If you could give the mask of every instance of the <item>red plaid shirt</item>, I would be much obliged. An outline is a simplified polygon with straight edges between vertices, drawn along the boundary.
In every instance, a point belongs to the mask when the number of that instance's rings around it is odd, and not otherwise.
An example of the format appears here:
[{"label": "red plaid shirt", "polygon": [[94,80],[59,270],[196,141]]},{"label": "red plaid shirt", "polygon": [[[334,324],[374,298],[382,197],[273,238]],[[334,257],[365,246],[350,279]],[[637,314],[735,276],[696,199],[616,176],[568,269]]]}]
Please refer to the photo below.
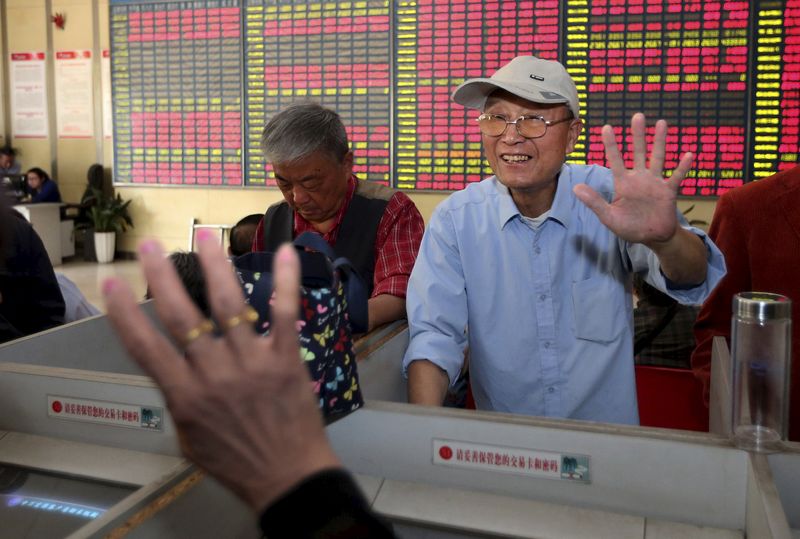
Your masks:
[{"label": "red plaid shirt", "polygon": [[[376,234],[374,258],[375,259],[373,297],[384,294],[405,298],[408,280],[418,253],[424,230],[424,220],[411,199],[403,193],[398,191],[391,197],[386,206]],[[323,237],[331,246],[335,246],[340,226],[355,192],[358,180],[354,174],[349,181],[345,200],[335,218],[335,225]],[[317,231],[311,223],[295,212],[293,231],[295,237],[305,231]],[[257,228],[253,244],[253,251],[264,251],[263,218]]]}]

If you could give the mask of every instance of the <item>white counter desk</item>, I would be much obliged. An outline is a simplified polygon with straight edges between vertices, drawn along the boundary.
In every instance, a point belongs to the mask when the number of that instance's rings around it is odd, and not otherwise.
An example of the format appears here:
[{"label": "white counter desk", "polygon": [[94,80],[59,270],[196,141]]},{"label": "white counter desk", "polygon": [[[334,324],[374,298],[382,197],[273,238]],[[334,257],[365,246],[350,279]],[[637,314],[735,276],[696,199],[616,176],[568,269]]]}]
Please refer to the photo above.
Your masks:
[{"label": "white counter desk", "polygon": [[35,204],[25,204],[15,205],[13,208],[23,215],[31,224],[41,239],[48,254],[52,265],[55,266],[62,264],[62,234],[60,214],[60,209],[63,203],[37,203]]},{"label": "white counter desk", "polygon": [[[446,539],[483,537],[564,538],[696,538],[707,539],[762,538],[791,539],[798,522],[796,481],[800,464],[800,449],[767,458],[738,451],[724,439],[705,434],[430,408],[376,401],[327,427],[334,449],[358,480],[373,508],[391,521],[400,538]],[[94,502],[98,514],[90,520],[75,522],[71,537],[257,538],[256,517],[241,502],[180,458],[174,427],[155,386],[145,377],[6,363],[0,365],[0,464],[22,467],[27,474],[40,471],[90,484],[101,482],[131,489],[125,496],[113,493]],[[84,402],[137,404],[164,414],[160,430],[124,427],[87,420],[65,420],[49,410],[53,397],[79,399]],[[27,524],[49,509],[35,506],[4,508],[11,520]],[[33,498],[30,483],[12,486],[7,493],[20,499]],[[556,472],[545,473],[530,464],[534,458],[556,463]],[[64,496],[48,502],[69,508],[81,503],[77,499]],[[474,461],[476,453],[504,456],[490,465]],[[567,455],[578,459],[575,478],[563,466]],[[513,464],[521,454],[525,459],[525,469]]]},{"label": "white counter desk", "polygon": [[[400,352],[407,336],[402,325],[394,325],[360,343],[359,369],[367,400],[366,407],[328,426],[328,434],[339,457],[356,476],[372,507],[391,521],[400,537],[434,539],[489,537],[592,538],[797,538],[800,520],[800,444],[788,444],[785,452],[768,458],[739,451],[722,435],[422,407],[379,399],[398,399]],[[92,519],[75,522],[71,537],[258,538],[255,516],[239,501],[180,457],[174,426],[158,389],[125,359],[103,316],[0,346],[0,466],[21,467],[30,478],[25,485],[9,484],[5,493],[21,501],[40,479],[32,472],[44,470],[88,483],[111,483],[130,492],[110,494]],[[124,426],[81,416],[80,406],[135,406],[159,416],[158,428],[140,424]],[[25,524],[50,509],[40,504],[12,516]],[[80,407],[69,419],[54,409],[54,399]],[[57,507],[76,508],[75,499],[59,499]]]}]

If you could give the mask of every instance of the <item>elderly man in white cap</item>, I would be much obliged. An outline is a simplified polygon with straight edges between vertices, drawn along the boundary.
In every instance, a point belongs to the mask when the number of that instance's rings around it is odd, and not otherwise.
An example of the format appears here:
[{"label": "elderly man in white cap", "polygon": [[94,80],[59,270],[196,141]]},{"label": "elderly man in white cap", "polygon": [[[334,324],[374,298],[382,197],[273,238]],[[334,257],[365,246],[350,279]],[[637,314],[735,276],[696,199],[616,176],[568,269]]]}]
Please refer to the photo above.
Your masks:
[{"label": "elderly man in white cap", "polygon": [[625,169],[611,126],[604,126],[602,136],[610,168],[565,163],[566,157],[574,148],[583,127],[575,83],[560,63],[521,55],[489,77],[467,80],[453,92],[453,101],[476,110],[486,156],[495,175],[454,194],[438,206],[430,220],[408,287],[407,307],[411,340],[404,359],[410,402],[438,406],[464,368],[465,349],[469,348],[469,375],[475,402],[479,409],[544,416],[632,424],[638,424],[632,345],[631,273],[641,273],[649,283],[683,303],[701,304],[724,274],[724,258],[703,232],[687,225],[676,208],[676,193],[694,157],[686,152],[668,180],[662,177],[665,155],[666,121],[656,122],[652,153],[648,164],[644,115],[632,116],[633,169]]}]

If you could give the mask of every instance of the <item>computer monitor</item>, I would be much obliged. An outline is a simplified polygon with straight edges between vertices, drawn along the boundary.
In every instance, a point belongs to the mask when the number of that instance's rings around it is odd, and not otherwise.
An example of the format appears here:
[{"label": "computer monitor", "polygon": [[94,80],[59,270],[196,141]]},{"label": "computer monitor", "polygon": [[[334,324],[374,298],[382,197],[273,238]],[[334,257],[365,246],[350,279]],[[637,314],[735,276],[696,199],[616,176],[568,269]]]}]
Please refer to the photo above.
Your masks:
[{"label": "computer monitor", "polygon": [[3,193],[9,198],[18,201],[24,198],[28,194],[27,185],[27,176],[24,174],[19,174],[17,175],[6,175],[0,178],[0,184],[2,184]]}]

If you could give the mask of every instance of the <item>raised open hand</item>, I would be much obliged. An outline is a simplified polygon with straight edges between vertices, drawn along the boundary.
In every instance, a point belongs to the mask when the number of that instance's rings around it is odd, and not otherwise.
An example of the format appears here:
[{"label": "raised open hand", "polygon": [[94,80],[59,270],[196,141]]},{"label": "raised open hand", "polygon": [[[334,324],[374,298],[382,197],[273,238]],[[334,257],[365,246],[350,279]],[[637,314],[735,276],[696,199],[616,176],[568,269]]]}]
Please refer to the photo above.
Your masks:
[{"label": "raised open hand", "polygon": [[667,122],[660,119],[656,124],[652,153],[647,167],[647,151],[645,133],[645,116],[641,112],[633,115],[631,122],[633,141],[633,169],[626,169],[618,148],[612,127],[608,125],[603,126],[602,137],[608,162],[614,178],[614,199],[609,204],[592,188],[584,184],[577,185],[574,189],[575,195],[597,215],[601,222],[619,237],[627,241],[648,244],[671,240],[677,230],[676,197],[681,182],[690,168],[694,155],[689,152],[685,153],[670,178],[665,180],[662,175],[664,166]]},{"label": "raised open hand", "polygon": [[251,309],[245,305],[239,283],[216,238],[209,230],[198,233],[199,255],[209,288],[209,301],[220,335],[215,335],[213,323],[204,317],[188,297],[172,265],[156,241],[144,241],[139,248],[140,261],[154,298],[157,314],[178,347],[154,327],[137,305],[129,286],[119,279],[108,279],[103,286],[110,321],[128,352],[161,387],[181,438],[182,446],[186,455],[236,493],[258,512],[312,473],[340,465],[326,438],[306,367],[301,362],[296,328],[299,300],[299,262],[293,246],[285,245],[276,254],[274,266],[275,295],[272,304],[271,334],[267,337],[259,337],[252,328]]}]

